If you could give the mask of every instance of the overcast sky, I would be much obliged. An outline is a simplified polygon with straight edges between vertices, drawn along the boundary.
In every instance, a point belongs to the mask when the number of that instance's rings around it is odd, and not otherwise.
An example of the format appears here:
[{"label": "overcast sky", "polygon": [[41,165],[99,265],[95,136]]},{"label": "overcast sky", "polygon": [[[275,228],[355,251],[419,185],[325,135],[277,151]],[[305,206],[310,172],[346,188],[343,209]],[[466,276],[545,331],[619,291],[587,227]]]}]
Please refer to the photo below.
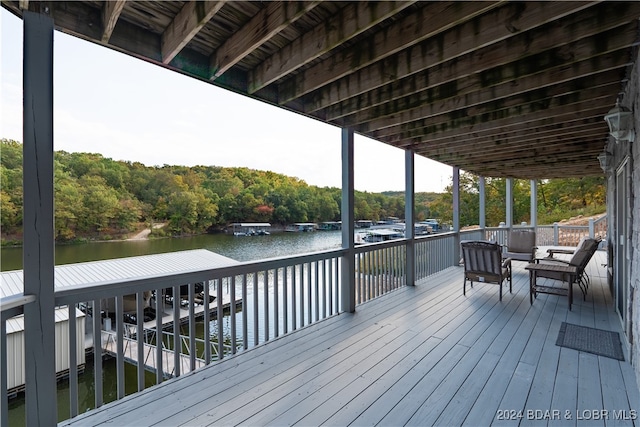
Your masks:
[{"label": "overcast sky", "polygon": [[[340,129],[219,88],[57,31],[54,35],[54,149],[70,152],[93,152],[117,160],[137,161],[149,166],[174,165],[239,166],[272,171],[299,178],[311,185],[341,187]],[[0,137],[22,141],[22,21],[1,8],[1,55]],[[355,188],[362,191],[379,192],[389,190],[404,191],[404,151],[355,135]],[[451,167],[416,155],[415,191],[441,191],[451,180]]]}]

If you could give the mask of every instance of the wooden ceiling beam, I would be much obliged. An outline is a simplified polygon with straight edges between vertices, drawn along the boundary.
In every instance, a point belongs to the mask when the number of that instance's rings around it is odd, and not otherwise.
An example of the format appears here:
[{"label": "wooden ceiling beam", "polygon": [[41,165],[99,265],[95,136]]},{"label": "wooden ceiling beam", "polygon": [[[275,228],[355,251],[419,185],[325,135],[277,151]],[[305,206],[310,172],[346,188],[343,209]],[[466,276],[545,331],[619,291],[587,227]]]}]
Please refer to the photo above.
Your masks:
[{"label": "wooden ceiling beam", "polygon": [[[614,9],[608,16],[602,16],[603,12],[607,12],[606,4],[598,5],[579,14],[566,17],[558,22],[515,35],[511,38],[487,47],[474,50],[471,46],[449,50],[441,44],[440,38],[430,39],[415,47],[364,68],[326,86],[309,95],[306,102],[309,106],[306,112],[313,112],[418,73],[426,73],[431,84],[455,80],[471,74],[496,69],[502,65],[521,60],[536,53],[566,47],[557,52],[563,53],[565,57],[556,58],[558,62],[568,63],[576,52],[566,49],[567,45],[582,39],[597,40],[588,48],[592,56],[617,49],[612,46],[618,44],[622,36],[617,32],[623,32],[626,36],[625,42],[628,47],[636,41],[637,21],[629,17],[640,15],[640,2],[625,4],[624,12],[628,12],[628,7],[633,9],[629,15],[617,13],[618,9]],[[466,55],[458,56],[459,50],[468,50]],[[447,68],[434,68],[448,62]],[[590,55],[580,54],[580,60]],[[599,34],[599,38],[588,38]],[[574,2],[562,2],[569,5]]]},{"label": "wooden ceiling beam", "polygon": [[101,40],[104,43],[108,43],[121,13],[126,3],[126,0],[106,0],[102,9],[102,18],[103,30]]},{"label": "wooden ceiling beam", "polygon": [[516,157],[506,158],[495,161],[488,159],[483,160],[477,156],[457,159],[458,163],[478,168],[491,167],[495,165],[501,165],[506,168],[511,168],[516,166],[525,164],[534,165],[540,169],[544,169],[555,166],[560,158],[567,163],[588,161],[597,166],[597,156],[602,150],[602,146],[585,151],[582,147],[576,147],[576,151],[565,153],[559,152],[552,155],[546,155],[534,157]]},{"label": "wooden ceiling beam", "polygon": [[553,154],[534,157],[534,161],[530,161],[531,156],[523,157],[507,157],[494,160],[477,156],[469,157],[454,157],[450,159],[433,159],[446,164],[454,162],[458,165],[465,165],[459,167],[464,168],[474,167],[477,168],[485,168],[500,165],[504,168],[514,168],[518,165],[522,165],[525,162],[533,163],[537,166],[546,165],[545,168],[555,165],[560,160],[566,163],[593,162],[592,165],[597,165],[597,156],[602,151],[602,147],[586,151],[583,150],[578,147],[579,152],[571,153],[560,152]]},{"label": "wooden ceiling beam", "polygon": [[525,157],[503,162],[479,162],[475,160],[458,161],[452,166],[457,166],[463,170],[481,176],[498,178],[503,177],[509,177],[521,179],[541,179],[571,177],[600,176],[604,174],[599,166],[596,153],[589,152],[582,155],[569,157],[560,156],[541,158]]},{"label": "wooden ceiling beam", "polygon": [[417,127],[399,134],[379,139],[391,145],[402,148],[411,148],[421,144],[427,144],[442,138],[468,135],[472,135],[476,132],[491,131],[502,132],[513,126],[521,126],[528,123],[532,127],[541,126],[568,121],[580,120],[595,116],[603,117],[608,110],[609,106],[603,109],[602,100],[609,100],[612,96],[608,96],[564,105],[556,101],[547,108],[523,115],[509,114],[505,111],[503,118],[490,119],[490,118],[479,119],[462,127],[449,126],[446,130],[439,130],[433,126],[426,128]]},{"label": "wooden ceiling beam", "polygon": [[172,60],[211,19],[222,7],[226,1],[199,1],[191,0],[186,3],[162,34],[161,43],[162,63],[169,64]]},{"label": "wooden ceiling beam", "polygon": [[537,140],[553,141],[566,138],[569,139],[578,136],[585,136],[599,139],[603,139],[606,134],[606,125],[603,127],[600,116],[599,121],[595,122],[596,118],[591,118],[585,124],[581,121],[573,121],[571,126],[550,125],[537,127],[531,127],[523,126],[517,130],[503,133],[497,133],[481,138],[469,138],[461,140],[456,140],[440,141],[436,143],[423,144],[418,147],[434,154],[441,154],[450,150],[452,146],[457,147],[462,153],[466,148],[476,150],[481,147],[485,150],[492,150],[494,147],[501,148],[515,144],[525,145]]},{"label": "wooden ceiling beam", "polygon": [[331,18],[330,26],[323,22],[310,31],[304,34],[272,55],[252,70],[249,74],[249,84],[248,93],[252,94],[301,67],[399,12],[416,2],[413,1],[365,2],[359,1],[347,5],[335,16]]},{"label": "wooden ceiling beam", "polygon": [[[327,59],[300,73],[282,84],[280,90],[280,103],[284,104],[345,76],[359,69],[369,66],[397,53],[402,50],[414,46],[427,39],[447,30],[453,31],[453,27],[463,21],[467,21],[502,4],[497,2],[431,2],[385,30],[377,33],[371,38],[365,40]],[[503,6],[500,10],[508,10],[513,14],[516,7]],[[395,37],[388,37],[391,33]]]},{"label": "wooden ceiling beam", "polygon": [[393,135],[410,133],[416,130],[421,133],[424,128],[437,132],[442,129],[446,130],[450,129],[459,131],[458,136],[466,129],[484,121],[489,122],[500,120],[511,119],[511,126],[534,115],[547,110],[574,110],[574,106],[579,103],[592,102],[593,100],[611,98],[619,87],[619,80],[605,85],[569,93],[552,94],[544,98],[537,98],[533,96],[529,99],[522,95],[517,95],[512,102],[498,101],[462,109],[433,117],[423,118],[402,122],[390,127],[381,128],[371,133],[377,137],[393,137]]},{"label": "wooden ceiling beam", "polygon": [[[421,103],[413,101],[402,102],[398,101],[389,103],[389,109],[399,112],[391,115],[378,114],[379,118],[357,125],[346,122],[345,127],[352,127],[356,132],[365,133],[372,129],[380,130],[393,128],[400,129],[403,125],[421,120],[433,119],[437,120],[441,117],[463,115],[467,116],[486,114],[494,110],[541,102],[554,97],[579,93],[586,90],[589,95],[596,96],[595,89],[599,88],[601,94],[615,92],[620,83],[620,73],[615,71],[610,73],[602,73],[546,87],[537,88],[524,92],[518,92],[516,87],[514,95],[509,96],[507,86],[504,93],[497,90],[475,92],[462,96],[457,96],[442,100],[435,100],[429,103]],[[411,109],[412,105],[418,106]]]},{"label": "wooden ceiling beam", "polygon": [[[497,82],[495,86],[487,86],[482,73],[475,73],[455,81],[429,85],[426,80],[431,73],[419,73],[396,84],[386,85],[371,92],[330,107],[324,112],[326,121],[339,121],[344,127],[353,127],[377,119],[381,119],[402,113],[418,106],[447,100],[452,103],[469,106],[526,92],[589,77],[599,78],[599,75],[606,74],[619,80],[619,75],[610,72],[630,65],[627,48],[615,52],[583,60],[578,62],[540,70],[532,70],[532,74],[521,73],[518,64],[509,64],[502,66],[500,70],[495,70],[496,74],[504,76],[504,80]],[[541,66],[548,62],[540,62]],[[348,116],[343,114],[349,110]],[[417,92],[414,88],[420,88]]]},{"label": "wooden ceiling beam", "polygon": [[428,153],[434,155],[444,155],[451,152],[454,146],[456,154],[463,154],[467,152],[477,152],[480,146],[483,153],[491,153],[504,150],[517,149],[520,147],[528,147],[541,142],[545,142],[551,145],[558,141],[570,141],[577,138],[595,138],[600,140],[604,140],[603,136],[606,135],[606,129],[603,129],[601,123],[598,123],[585,126],[584,125],[571,129],[564,129],[560,132],[545,131],[537,130],[526,135],[526,130],[518,131],[519,136],[508,134],[485,140],[481,139],[476,140],[470,139],[439,144],[425,144],[421,146],[421,152]]},{"label": "wooden ceiling beam", "polygon": [[211,80],[216,79],[260,46],[318,5],[320,1],[300,1],[284,2],[279,1],[275,2],[266,2],[267,6],[256,15],[242,28],[236,32],[211,55]]},{"label": "wooden ceiling beam", "polygon": [[[515,125],[503,128],[489,128],[465,133],[452,137],[451,136],[439,138],[434,136],[433,134],[429,135],[428,143],[429,147],[433,147],[440,146],[447,147],[458,142],[473,141],[479,141],[492,142],[497,140],[506,136],[512,136],[516,138],[539,133],[543,134],[547,132],[563,134],[579,128],[591,125],[595,123],[599,125],[603,124],[602,108],[593,108],[588,111],[584,111],[584,115],[571,118],[565,120],[557,121],[553,118],[545,118],[529,121],[518,121]],[[416,139],[412,138],[403,143],[396,144],[397,147],[406,149],[410,148],[414,149],[417,145],[412,145],[411,141]]]},{"label": "wooden ceiling beam", "polygon": [[[433,66],[453,59],[514,36],[514,32],[521,34],[587,6],[587,2],[542,2],[536,3],[524,2],[522,3],[507,3],[470,20],[455,7],[451,7],[428,19],[438,23],[435,27],[438,31],[423,31],[424,35],[416,39],[415,30],[403,32],[399,29],[391,29],[390,33],[406,34],[406,41],[399,37],[389,38],[386,31],[376,34],[370,44],[362,46],[355,46],[345,54],[336,55],[298,74],[281,85],[280,102],[284,103],[318,89],[346,76],[352,77],[357,87],[367,86],[358,90],[352,96],[374,88]],[[526,41],[529,45],[524,50],[530,49],[536,52],[538,41],[534,39]],[[466,8],[477,4],[478,10],[483,2],[463,2]],[[425,19],[416,13],[410,17],[421,22]],[[363,59],[371,59],[363,62],[362,51],[371,53]],[[523,52],[523,43],[519,43],[520,57]]]},{"label": "wooden ceiling beam", "polygon": [[574,136],[562,139],[558,138],[552,140],[545,138],[536,138],[525,143],[521,143],[517,141],[502,145],[494,146],[490,148],[483,144],[474,144],[470,143],[450,146],[448,149],[433,150],[426,148],[415,152],[423,155],[436,158],[440,161],[448,162],[457,158],[462,158],[479,157],[489,159],[492,161],[499,161],[513,157],[554,155],[560,153],[575,151],[581,152],[586,147],[593,145],[593,141],[601,141],[596,145],[601,152],[604,145],[604,139],[598,138],[593,138],[589,133],[581,134],[578,133]]}]

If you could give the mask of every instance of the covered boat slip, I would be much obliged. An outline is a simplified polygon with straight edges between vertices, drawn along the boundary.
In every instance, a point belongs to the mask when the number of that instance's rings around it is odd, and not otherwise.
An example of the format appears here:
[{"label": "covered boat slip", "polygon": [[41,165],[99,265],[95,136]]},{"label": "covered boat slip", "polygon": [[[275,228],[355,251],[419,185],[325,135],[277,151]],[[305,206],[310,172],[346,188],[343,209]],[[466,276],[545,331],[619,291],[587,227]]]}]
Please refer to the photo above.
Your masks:
[{"label": "covered boat slip", "polygon": [[[204,249],[198,249],[140,256],[62,265],[55,266],[55,291],[77,287],[93,287],[110,282],[118,282],[128,280],[153,277],[163,278],[167,275],[195,270],[212,269],[238,264],[235,260]],[[3,286],[0,290],[2,298],[23,293],[23,270],[15,270],[1,273]]]},{"label": "covered boat slip", "polygon": [[355,313],[342,313],[209,366],[62,423],[66,425],[245,425],[430,425],[551,424],[574,425],[588,419],[596,425],[635,425],[640,403],[640,395],[625,347],[625,362],[555,345],[562,322],[620,332],[620,323],[613,310],[605,271],[606,254],[599,250],[587,269],[592,282],[585,301],[577,297],[572,311],[567,310],[565,297],[540,294],[531,306],[529,302],[529,278],[522,263],[514,263],[514,291],[498,301],[496,284],[477,284],[462,296],[462,267],[453,267],[359,306]]}]

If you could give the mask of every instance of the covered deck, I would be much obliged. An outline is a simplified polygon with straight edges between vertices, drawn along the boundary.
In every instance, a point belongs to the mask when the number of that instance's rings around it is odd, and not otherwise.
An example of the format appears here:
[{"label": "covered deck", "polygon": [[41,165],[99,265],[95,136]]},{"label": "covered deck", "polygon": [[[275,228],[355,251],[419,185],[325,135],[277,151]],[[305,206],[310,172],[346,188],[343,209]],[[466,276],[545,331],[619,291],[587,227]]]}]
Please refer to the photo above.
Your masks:
[{"label": "covered deck", "polygon": [[[207,367],[66,421],[63,425],[299,425],[544,425],[580,425],[587,422],[597,425],[637,425],[640,395],[630,363],[555,345],[562,322],[621,333],[606,281],[606,252],[598,251],[587,269],[592,281],[585,301],[577,297],[570,312],[564,297],[540,294],[531,306],[529,302],[529,278],[522,262],[514,262],[513,294],[506,293],[502,302],[498,301],[496,285],[476,284],[466,297],[462,295],[462,267],[453,267],[360,305],[356,313],[341,313]],[[623,348],[627,361],[629,349]]]},{"label": "covered deck", "polygon": [[[536,184],[539,179],[602,176],[598,155],[612,145],[603,117],[616,102],[637,106],[638,21],[640,2],[407,2],[89,1],[56,2],[2,0],[2,7],[24,20],[23,80],[24,118],[23,165],[36,172],[23,175],[24,289],[16,298],[2,300],[0,342],[5,339],[6,320],[24,313],[25,331],[27,425],[49,425],[57,416],[54,364],[45,349],[52,348],[54,308],[89,301],[97,308],[101,299],[166,288],[212,279],[238,285],[243,295],[253,295],[253,326],[269,325],[262,337],[243,332],[242,353],[125,398],[119,386],[118,401],[103,406],[101,358],[95,358],[95,411],[80,415],[74,380],[70,389],[70,424],[156,425],[365,424],[474,425],[547,422],[536,417],[548,415],[549,423],[574,424],[593,417],[598,424],[636,424],[638,366],[623,362],[555,346],[562,321],[620,332],[638,355],[637,332],[637,293],[630,283],[638,283],[635,251],[626,262],[627,247],[637,251],[637,221],[632,208],[638,184],[629,167],[613,181],[615,164],[636,164],[638,145],[627,143],[614,164],[604,165],[610,185],[618,183],[616,200],[629,201],[610,208],[610,225],[622,223],[608,238],[610,248],[616,241],[615,305],[606,282],[600,253],[587,301],[576,300],[570,312],[563,297],[542,295],[530,306],[526,271],[518,264],[512,293],[499,302],[495,285],[481,285],[462,297],[462,270],[457,266],[461,238],[494,239],[484,233],[484,177],[507,177],[506,199],[512,199],[513,179],[531,179],[531,226],[536,228]],[[341,198],[342,248],[333,251],[164,275],[154,279],[105,283],[97,289],[56,290],[54,268],[53,37],[56,29],[185,75],[341,128],[342,189]],[[405,150],[405,223],[415,224],[415,156],[424,156],[453,166],[452,232],[417,238],[411,226],[400,240],[355,247],[354,135],[362,136]],[[466,234],[460,230],[460,169],[480,176],[480,231]],[[295,307],[286,323],[268,304],[270,285],[282,279],[283,287],[273,286],[273,299]],[[513,204],[507,200],[504,231],[513,227]],[[0,357],[0,388],[4,389],[8,368]],[[1,410],[1,425],[8,425],[6,410]],[[219,347],[224,341],[222,328],[217,329]],[[139,369],[139,390],[145,383]],[[221,285],[215,300],[221,304]]]}]

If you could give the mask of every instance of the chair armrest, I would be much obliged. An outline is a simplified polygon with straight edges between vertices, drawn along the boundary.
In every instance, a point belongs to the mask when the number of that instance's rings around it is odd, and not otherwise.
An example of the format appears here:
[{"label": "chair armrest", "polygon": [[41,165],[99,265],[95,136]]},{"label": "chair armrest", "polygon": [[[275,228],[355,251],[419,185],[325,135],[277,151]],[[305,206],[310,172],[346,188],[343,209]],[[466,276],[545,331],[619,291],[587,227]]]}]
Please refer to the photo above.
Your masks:
[{"label": "chair armrest", "polygon": [[511,263],[512,259],[511,258],[507,258],[503,260],[502,267],[511,267]]},{"label": "chair armrest", "polygon": [[562,249],[548,249],[547,252],[549,255],[549,257],[553,257],[554,254],[572,254],[576,251],[572,250]]},{"label": "chair armrest", "polygon": [[[567,260],[565,260],[554,258],[550,258],[546,258],[536,259],[536,264],[556,264],[556,265],[560,264],[570,266],[576,266],[576,265]],[[542,263],[537,262],[542,260]]]}]

